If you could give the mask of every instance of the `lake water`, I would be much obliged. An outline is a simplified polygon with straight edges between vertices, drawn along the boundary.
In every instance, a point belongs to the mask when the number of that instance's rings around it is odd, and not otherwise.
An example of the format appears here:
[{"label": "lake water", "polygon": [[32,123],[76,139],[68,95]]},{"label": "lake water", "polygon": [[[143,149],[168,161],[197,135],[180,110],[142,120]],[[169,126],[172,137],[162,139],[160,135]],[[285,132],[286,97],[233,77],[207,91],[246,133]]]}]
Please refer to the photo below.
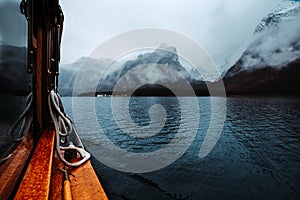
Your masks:
[{"label": "lake water", "polygon": [[[253,97],[239,97],[227,98],[227,114],[222,134],[212,151],[205,158],[199,159],[198,153],[210,120],[210,105],[211,99],[207,97],[198,97],[201,119],[200,119],[198,132],[192,144],[185,154],[175,162],[164,168],[153,172],[139,174],[120,172],[104,165],[95,158],[93,163],[106,191],[111,199],[299,199],[300,187],[300,98],[281,98],[267,97],[263,98]],[[140,125],[146,125],[149,120],[148,110],[151,105],[158,103],[164,106],[168,115],[165,125],[160,133],[145,140],[135,140],[120,132],[113,119],[110,108],[111,98],[104,97],[95,99],[95,108],[97,119],[106,132],[108,138],[114,143],[127,151],[144,152],[153,151],[158,148],[162,148],[176,135],[181,117],[178,101],[173,97],[135,97],[130,99],[130,113],[134,122]],[[98,137],[99,131],[89,123],[88,118],[84,117],[77,122],[86,124],[84,132]],[[63,98],[67,112],[72,116],[71,98]],[[81,113],[85,112],[83,107]]]},{"label": "lake water", "polygon": [[[199,127],[191,145],[185,153],[177,160],[166,167],[152,172],[144,173],[132,173],[119,171],[105,165],[94,157],[92,162],[104,188],[111,199],[299,199],[300,193],[300,98],[262,97],[228,97],[226,118],[222,133],[212,151],[205,158],[199,158],[199,151],[210,122],[210,114],[211,98],[207,97],[197,97],[200,113]],[[113,118],[110,107],[111,97],[95,98],[94,113],[100,125],[111,142],[125,151],[137,153],[148,153],[164,147],[174,139],[181,123],[189,124],[188,118],[181,121],[185,109],[180,108],[178,101],[175,97],[131,97],[130,102],[130,114],[134,122],[141,126],[148,125],[150,120],[148,112],[152,105],[159,103],[166,109],[166,123],[158,134],[143,138],[135,138],[127,135],[118,127]],[[92,137],[96,142],[99,137],[99,129],[92,124],[87,116],[93,116],[82,106],[78,111],[82,113],[83,118],[75,118],[76,126],[85,128],[78,128],[79,133],[84,140],[87,148],[92,151],[97,151],[96,147],[91,145],[94,141],[89,141]],[[1,107],[1,115],[6,117],[1,117],[1,146],[3,150],[5,137],[3,133],[11,122],[13,117],[3,111],[8,107]],[[63,100],[66,111],[72,118],[72,98],[64,96]],[[89,101],[92,97],[80,97],[81,101]],[[195,113],[189,113],[192,120]],[[191,101],[188,97],[185,101]],[[163,114],[158,113],[157,117]],[[186,128],[187,132],[192,131]],[[83,135],[88,133],[88,137]]]}]

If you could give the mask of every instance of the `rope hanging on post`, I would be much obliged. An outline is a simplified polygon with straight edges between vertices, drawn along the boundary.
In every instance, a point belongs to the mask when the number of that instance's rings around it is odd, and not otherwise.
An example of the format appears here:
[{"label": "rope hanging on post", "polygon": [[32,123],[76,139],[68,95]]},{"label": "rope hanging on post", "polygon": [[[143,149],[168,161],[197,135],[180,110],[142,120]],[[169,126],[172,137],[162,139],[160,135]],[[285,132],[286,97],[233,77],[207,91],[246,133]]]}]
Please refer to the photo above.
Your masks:
[{"label": "rope hanging on post", "polygon": [[[48,100],[50,112],[51,117],[55,127],[56,135],[56,149],[59,159],[67,166],[71,167],[75,167],[79,166],[85,162],[89,159],[91,155],[85,150],[79,137],[74,127],[72,122],[66,114],[64,113],[62,103],[60,98],[58,94],[53,91],[55,90],[51,90],[48,97]],[[62,151],[67,151],[70,150],[75,150],[80,155],[82,159],[80,161],[72,163],[67,161],[64,157],[62,153]],[[76,146],[71,142],[68,143],[68,137],[69,137],[71,133],[73,133],[76,141],[77,142],[77,146]],[[69,145],[65,147],[61,146],[61,144],[65,144]]]},{"label": "rope hanging on post", "polygon": [[[32,93],[29,93],[29,94],[26,99],[26,106],[23,112],[19,117],[8,130],[8,135],[10,139],[14,142],[10,147],[0,159],[0,164],[4,163],[5,161],[9,159],[17,144],[24,139],[24,138],[29,132],[32,125],[33,120],[32,105]],[[16,135],[15,137],[15,133],[17,129],[20,124],[22,125],[18,131],[17,137]]]},{"label": "rope hanging on post", "polygon": [[[9,130],[8,133],[9,136],[12,141],[16,142],[20,142],[26,135],[29,131],[31,127],[33,119],[32,108],[32,93],[31,93],[27,96],[26,101],[26,106],[24,111],[14,123]],[[22,124],[20,128],[19,133],[17,137],[14,136],[14,133],[16,129],[21,122],[22,122]]]}]

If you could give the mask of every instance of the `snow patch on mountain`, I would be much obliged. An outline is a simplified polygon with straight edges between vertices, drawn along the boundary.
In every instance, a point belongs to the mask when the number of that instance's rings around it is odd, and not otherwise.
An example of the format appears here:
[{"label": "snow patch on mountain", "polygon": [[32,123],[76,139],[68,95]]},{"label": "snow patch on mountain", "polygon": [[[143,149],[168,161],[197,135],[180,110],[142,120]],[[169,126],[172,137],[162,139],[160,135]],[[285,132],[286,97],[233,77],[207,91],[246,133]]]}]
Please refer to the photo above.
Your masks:
[{"label": "snow patch on mountain", "polygon": [[275,11],[266,16],[257,27],[252,41],[246,50],[243,54],[238,62],[239,70],[249,70],[257,68],[269,67],[280,68],[287,65],[288,63],[292,62],[300,57],[300,1],[283,1],[278,7]]},{"label": "snow patch on mountain", "polygon": [[[161,44],[157,49],[153,50],[149,50],[138,55],[134,58],[130,59],[119,65],[119,67],[114,70],[110,70],[109,72],[105,72],[105,74],[99,82],[99,90],[104,91],[112,91],[114,86],[117,82],[122,77],[128,73],[130,73],[130,76],[127,76],[126,81],[127,79],[128,84],[126,84],[127,89],[130,89],[130,87],[135,87],[135,85],[152,84],[159,82],[170,83],[172,84],[178,81],[178,77],[173,77],[169,75],[170,71],[166,71],[166,69],[170,69],[175,70],[179,73],[189,81],[191,82],[193,79],[190,75],[189,71],[180,63],[179,57],[177,53],[176,47],[169,46],[166,44]],[[136,70],[137,67],[142,67]],[[200,77],[198,74],[198,78]]]},{"label": "snow patch on mountain", "polygon": [[[128,81],[126,85],[128,90],[132,86],[143,84],[154,84],[158,82],[170,84],[176,84],[181,81],[179,77],[170,76],[170,71],[165,69],[175,70],[190,83],[208,79],[212,76],[207,69],[207,73],[203,69],[204,74],[200,74],[194,67],[178,55],[176,47],[170,46],[166,44],[162,44],[156,49],[151,49],[135,52],[131,52],[127,55],[124,55],[114,60],[102,58],[98,59],[86,57],[82,57],[72,64],[66,65],[62,65],[61,69],[61,73],[59,77],[59,91],[65,95],[78,95],[86,93],[93,93],[95,89],[95,84],[97,87],[97,91],[104,92],[112,91],[118,80],[130,71],[134,73],[127,77]],[[74,82],[76,86],[76,91],[73,92]],[[140,66],[142,71],[134,69]]]},{"label": "snow patch on mountain", "polygon": [[273,12],[268,14],[265,18],[263,18],[259,25],[256,27],[255,32],[256,33],[260,32],[264,30],[269,27],[273,26],[274,27],[278,25],[282,22],[286,21],[293,20],[297,17],[297,13],[299,13],[299,9],[300,9],[299,3],[300,1],[294,1],[286,0],[282,2],[281,2]]}]

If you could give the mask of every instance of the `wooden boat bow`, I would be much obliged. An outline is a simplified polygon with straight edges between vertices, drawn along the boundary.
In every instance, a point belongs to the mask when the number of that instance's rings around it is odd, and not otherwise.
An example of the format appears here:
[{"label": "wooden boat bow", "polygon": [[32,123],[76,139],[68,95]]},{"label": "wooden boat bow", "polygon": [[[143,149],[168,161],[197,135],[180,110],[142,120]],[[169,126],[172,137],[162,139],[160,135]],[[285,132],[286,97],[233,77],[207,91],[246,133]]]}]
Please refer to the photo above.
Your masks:
[{"label": "wooden boat bow", "polygon": [[[17,199],[108,199],[108,198],[90,162],[84,153],[84,148],[82,144],[75,146],[71,144],[62,146],[60,144],[61,137],[59,128],[55,121],[55,117],[60,117],[61,113],[54,113],[50,101],[51,95],[56,95],[57,91],[59,70],[60,52],[60,46],[64,17],[59,4],[59,0],[22,0],[20,7],[21,11],[26,17],[28,24],[28,72],[32,74],[32,95],[33,93],[32,108],[33,122],[31,127],[31,131],[20,143],[11,156],[4,164],[0,166],[0,199],[8,199],[12,198]],[[75,149],[75,157],[66,158],[67,152]],[[68,177],[58,169],[63,169],[75,176]],[[68,138],[67,134],[64,139]]]}]

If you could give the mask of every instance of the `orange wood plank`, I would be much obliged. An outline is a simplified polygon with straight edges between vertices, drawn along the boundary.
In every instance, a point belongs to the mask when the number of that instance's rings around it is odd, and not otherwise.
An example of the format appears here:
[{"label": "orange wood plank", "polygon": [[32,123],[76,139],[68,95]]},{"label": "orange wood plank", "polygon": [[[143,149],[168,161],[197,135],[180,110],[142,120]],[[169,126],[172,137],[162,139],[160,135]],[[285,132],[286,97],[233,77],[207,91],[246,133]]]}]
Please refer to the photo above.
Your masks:
[{"label": "orange wood plank", "polygon": [[86,163],[79,167],[71,171],[71,173],[75,175],[75,177],[70,176],[72,192],[73,197],[75,200],[78,199],[87,199],[85,200],[91,199],[95,199],[104,200],[108,199],[108,198],[100,182],[99,181],[97,176],[92,166],[90,161],[87,161]]},{"label": "orange wood plank", "polygon": [[[63,193],[62,189],[63,187],[63,173],[56,168],[64,168],[63,164],[54,153],[54,144],[55,132],[51,130],[48,130],[43,132],[34,153],[15,197],[15,199],[53,199],[57,200],[62,199]],[[68,171],[75,175],[75,177],[70,176],[71,184],[71,193],[74,200],[78,199],[83,200],[87,199],[100,200],[107,200],[108,198],[89,160],[85,163],[77,168],[67,168]]]},{"label": "orange wood plank", "polygon": [[28,134],[23,140],[17,147],[12,154],[12,155],[0,168],[0,199],[3,200],[7,200],[11,196],[14,189],[21,174],[24,169],[27,160],[32,150],[33,142],[33,140],[31,134]]},{"label": "orange wood plank", "polygon": [[44,199],[48,199],[49,195],[52,165],[54,144],[55,132],[52,130],[44,130],[38,142],[37,146],[33,155],[31,159],[28,167],[15,197],[15,199]]},{"label": "orange wood plank", "polygon": [[[71,172],[76,177],[70,176],[71,184],[71,191],[73,200],[91,200],[89,199],[98,200],[107,200],[108,198],[95,172],[92,166],[90,161],[88,161],[81,166],[72,169],[67,167],[67,171]],[[57,200],[61,200],[63,195],[63,190],[62,192],[63,184],[63,173],[55,169],[59,168],[63,169],[64,165],[60,161],[56,155],[54,158],[53,166],[52,179],[51,186],[50,199]]]},{"label": "orange wood plank", "polygon": [[55,153],[55,155],[53,159],[52,177],[51,182],[50,194],[49,199],[52,200],[60,200],[64,199],[62,197],[63,177],[63,173],[57,170],[59,168],[63,169],[64,167],[63,165]]}]

